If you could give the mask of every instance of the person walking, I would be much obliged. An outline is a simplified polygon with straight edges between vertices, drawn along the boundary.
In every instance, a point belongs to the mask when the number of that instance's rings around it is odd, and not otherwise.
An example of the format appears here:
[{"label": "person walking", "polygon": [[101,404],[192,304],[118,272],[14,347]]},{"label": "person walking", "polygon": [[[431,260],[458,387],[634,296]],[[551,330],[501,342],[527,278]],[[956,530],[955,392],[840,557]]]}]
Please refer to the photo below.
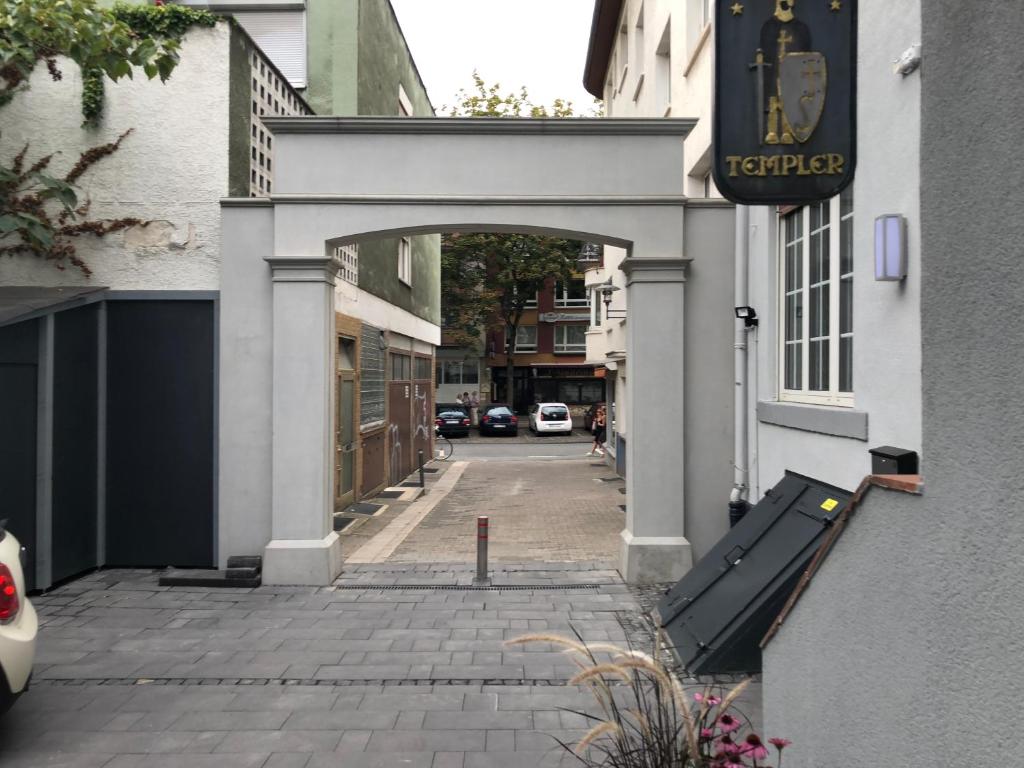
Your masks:
[{"label": "person walking", "polygon": [[594,442],[592,448],[586,455],[591,456],[597,455],[602,457],[605,453],[603,447],[606,437],[606,414],[604,406],[600,406],[595,414],[592,427],[594,435]]}]

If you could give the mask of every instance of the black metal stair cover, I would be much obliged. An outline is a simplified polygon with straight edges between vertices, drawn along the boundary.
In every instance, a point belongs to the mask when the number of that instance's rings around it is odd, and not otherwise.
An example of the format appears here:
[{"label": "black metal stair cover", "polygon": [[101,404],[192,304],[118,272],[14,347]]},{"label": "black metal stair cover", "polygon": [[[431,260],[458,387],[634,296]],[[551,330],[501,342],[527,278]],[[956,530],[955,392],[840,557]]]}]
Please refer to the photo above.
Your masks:
[{"label": "black metal stair cover", "polygon": [[852,493],[787,470],[785,477],[773,488],[662,598],[656,609],[669,641],[688,672],[697,675],[761,671],[760,642],[805,570],[831,524],[849,502]]}]

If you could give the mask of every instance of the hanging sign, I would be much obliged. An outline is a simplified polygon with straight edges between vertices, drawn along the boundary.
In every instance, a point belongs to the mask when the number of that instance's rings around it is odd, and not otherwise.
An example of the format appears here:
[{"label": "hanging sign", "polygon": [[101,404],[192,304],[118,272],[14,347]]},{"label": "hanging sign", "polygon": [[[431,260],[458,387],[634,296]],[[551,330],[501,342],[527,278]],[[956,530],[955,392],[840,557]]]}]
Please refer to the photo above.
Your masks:
[{"label": "hanging sign", "polygon": [[740,204],[800,204],[832,198],[852,181],[855,164],[856,114],[856,0],[725,0],[716,3],[715,34],[715,80],[713,134],[714,155],[713,172],[716,185],[725,197]]}]

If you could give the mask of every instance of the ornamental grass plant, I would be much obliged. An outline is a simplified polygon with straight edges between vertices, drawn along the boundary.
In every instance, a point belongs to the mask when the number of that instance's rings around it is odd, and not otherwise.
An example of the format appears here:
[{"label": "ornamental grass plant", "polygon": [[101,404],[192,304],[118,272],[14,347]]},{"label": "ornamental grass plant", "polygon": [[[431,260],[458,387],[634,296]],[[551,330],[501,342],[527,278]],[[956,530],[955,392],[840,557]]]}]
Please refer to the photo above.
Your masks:
[{"label": "ornamental grass plant", "polygon": [[587,688],[597,703],[596,711],[565,710],[586,719],[592,727],[574,744],[556,740],[586,768],[781,768],[783,749],[791,742],[776,737],[765,743],[734,704],[749,684],[749,678],[725,692],[709,686],[689,693],[675,673],[659,660],[662,648],[660,634],[656,637],[653,655],[603,642],[591,643],[549,634],[531,634],[507,641],[507,645],[547,643],[563,649],[580,670],[567,684]]}]

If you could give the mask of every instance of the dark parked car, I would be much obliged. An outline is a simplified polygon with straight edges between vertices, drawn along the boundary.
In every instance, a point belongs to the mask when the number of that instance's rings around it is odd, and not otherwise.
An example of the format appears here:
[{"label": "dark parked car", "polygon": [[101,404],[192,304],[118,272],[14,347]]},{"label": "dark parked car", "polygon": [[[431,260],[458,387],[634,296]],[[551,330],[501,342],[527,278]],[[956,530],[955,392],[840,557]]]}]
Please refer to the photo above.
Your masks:
[{"label": "dark parked car", "polygon": [[516,435],[518,430],[518,418],[507,404],[493,403],[481,408],[479,427],[480,434],[507,434]]},{"label": "dark parked car", "polygon": [[458,404],[451,404],[441,403],[436,405],[435,411],[436,415],[435,424],[438,429],[439,433],[447,437],[458,436],[467,436],[470,431],[471,422],[468,408]]}]

